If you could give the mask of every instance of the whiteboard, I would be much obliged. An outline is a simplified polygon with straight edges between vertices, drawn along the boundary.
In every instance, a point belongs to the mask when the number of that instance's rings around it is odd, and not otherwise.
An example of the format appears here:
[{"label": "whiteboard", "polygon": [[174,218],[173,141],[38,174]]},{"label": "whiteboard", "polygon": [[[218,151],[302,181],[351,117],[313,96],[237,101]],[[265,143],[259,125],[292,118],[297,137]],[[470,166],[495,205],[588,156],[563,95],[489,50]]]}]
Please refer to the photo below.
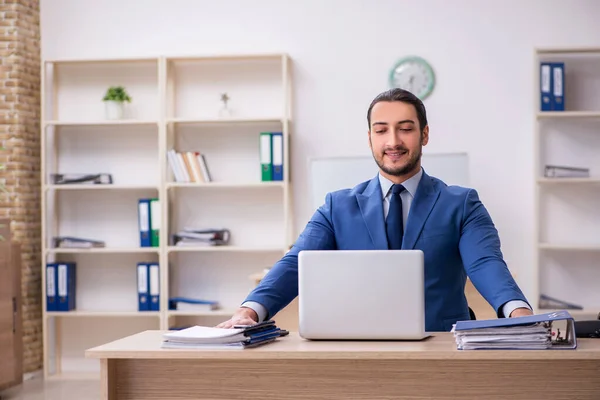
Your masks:
[{"label": "whiteboard", "polygon": [[[379,169],[372,156],[357,156],[353,157],[315,157],[309,159],[309,177],[311,196],[311,204],[314,210],[323,204],[327,193],[340,189],[351,188],[364,181],[369,180],[376,176]],[[447,153],[427,154],[423,153],[421,163],[427,174],[440,179],[449,185],[468,186],[469,179],[468,158],[467,153]]]}]

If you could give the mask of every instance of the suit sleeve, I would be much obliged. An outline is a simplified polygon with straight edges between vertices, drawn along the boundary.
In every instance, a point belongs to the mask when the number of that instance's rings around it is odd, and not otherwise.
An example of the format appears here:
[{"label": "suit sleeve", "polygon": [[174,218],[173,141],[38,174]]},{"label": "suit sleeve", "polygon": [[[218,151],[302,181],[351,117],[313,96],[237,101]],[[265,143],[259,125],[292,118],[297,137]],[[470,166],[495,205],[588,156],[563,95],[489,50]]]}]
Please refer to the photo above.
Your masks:
[{"label": "suit sleeve", "polygon": [[496,311],[499,318],[504,317],[503,306],[510,301],[519,300],[528,303],[507,267],[502,255],[499,235],[488,212],[480,200],[476,191],[472,189],[467,194],[464,206],[463,220],[459,245],[460,252],[467,274],[478,291]]},{"label": "suit sleeve", "polygon": [[267,311],[266,319],[270,318],[290,303],[298,294],[298,253],[303,250],[332,250],[336,248],[335,237],[331,214],[332,206],[332,196],[330,192],[326,197],[325,202],[314,214],[290,250],[285,256],[276,263],[259,284],[247,297],[245,301],[260,303]]}]

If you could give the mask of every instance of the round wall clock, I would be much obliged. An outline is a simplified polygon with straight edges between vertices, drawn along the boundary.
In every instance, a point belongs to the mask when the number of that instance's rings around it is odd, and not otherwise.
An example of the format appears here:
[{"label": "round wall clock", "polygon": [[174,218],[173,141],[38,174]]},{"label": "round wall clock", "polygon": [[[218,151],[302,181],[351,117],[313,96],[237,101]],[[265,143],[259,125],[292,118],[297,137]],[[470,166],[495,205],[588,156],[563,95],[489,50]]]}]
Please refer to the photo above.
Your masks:
[{"label": "round wall clock", "polygon": [[435,85],[435,76],[432,68],[426,60],[416,56],[412,56],[401,59],[391,70],[389,80],[390,86],[404,89],[409,91],[414,94],[422,100],[429,96],[433,90]]}]

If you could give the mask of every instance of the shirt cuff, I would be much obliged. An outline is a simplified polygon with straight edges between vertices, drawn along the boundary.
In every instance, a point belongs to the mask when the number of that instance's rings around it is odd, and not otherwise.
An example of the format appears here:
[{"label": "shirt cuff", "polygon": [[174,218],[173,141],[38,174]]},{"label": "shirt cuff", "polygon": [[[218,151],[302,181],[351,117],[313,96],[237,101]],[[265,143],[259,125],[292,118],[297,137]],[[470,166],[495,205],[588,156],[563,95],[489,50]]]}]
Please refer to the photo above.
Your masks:
[{"label": "shirt cuff", "polygon": [[513,311],[518,308],[526,308],[533,311],[529,305],[525,302],[520,300],[513,300],[508,302],[504,305],[502,309],[504,317],[508,318]]},{"label": "shirt cuff", "polygon": [[258,319],[257,323],[263,322],[267,314],[267,310],[266,309],[262,304],[252,301],[246,301],[240,306],[249,308],[253,310],[257,313]]}]

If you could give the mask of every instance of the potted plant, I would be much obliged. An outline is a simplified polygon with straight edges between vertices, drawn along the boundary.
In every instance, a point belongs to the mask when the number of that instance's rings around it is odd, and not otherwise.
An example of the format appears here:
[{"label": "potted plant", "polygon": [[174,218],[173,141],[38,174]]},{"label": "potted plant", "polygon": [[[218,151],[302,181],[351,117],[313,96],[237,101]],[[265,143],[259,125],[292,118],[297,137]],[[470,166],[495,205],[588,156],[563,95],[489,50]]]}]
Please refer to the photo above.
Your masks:
[{"label": "potted plant", "polygon": [[131,98],[123,86],[113,86],[109,87],[103,99],[105,106],[106,118],[110,120],[122,119],[124,114],[124,108],[125,102],[131,102]]}]

